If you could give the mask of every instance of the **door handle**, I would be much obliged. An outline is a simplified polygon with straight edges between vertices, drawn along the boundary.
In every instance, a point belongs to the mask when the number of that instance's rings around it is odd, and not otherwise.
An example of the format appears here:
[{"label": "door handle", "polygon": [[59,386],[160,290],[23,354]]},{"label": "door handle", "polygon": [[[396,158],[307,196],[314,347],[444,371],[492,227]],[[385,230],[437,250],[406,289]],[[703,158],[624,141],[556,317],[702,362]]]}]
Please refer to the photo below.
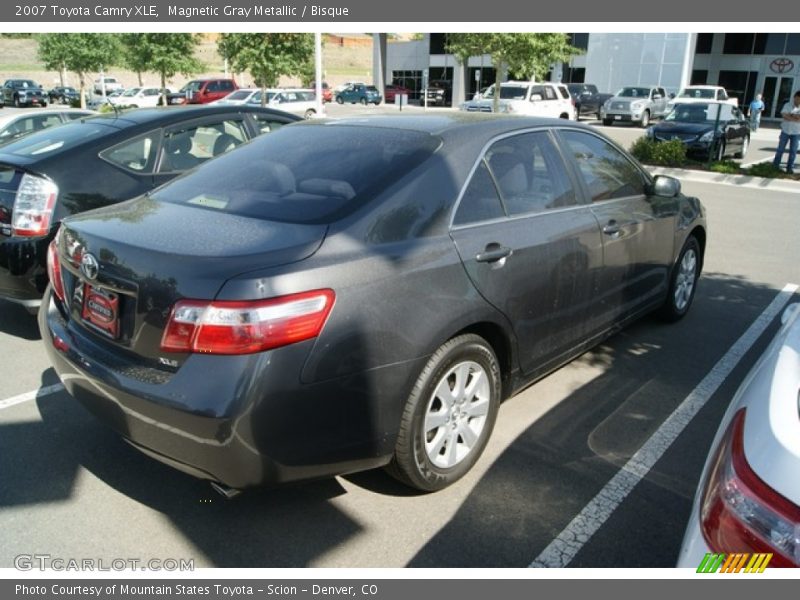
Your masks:
[{"label": "door handle", "polygon": [[616,220],[610,220],[603,228],[603,233],[612,236],[618,235],[621,231],[621,228],[619,224]]},{"label": "door handle", "polygon": [[499,261],[508,257],[513,253],[512,249],[496,243],[489,243],[486,247],[483,252],[476,255],[476,262],[484,262],[491,263]]}]

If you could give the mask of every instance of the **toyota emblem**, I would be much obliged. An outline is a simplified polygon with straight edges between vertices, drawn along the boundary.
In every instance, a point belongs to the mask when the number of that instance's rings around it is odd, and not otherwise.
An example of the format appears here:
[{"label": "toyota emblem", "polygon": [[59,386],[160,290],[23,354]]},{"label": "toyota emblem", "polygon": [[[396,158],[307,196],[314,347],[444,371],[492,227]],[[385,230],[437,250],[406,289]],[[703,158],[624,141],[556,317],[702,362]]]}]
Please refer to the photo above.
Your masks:
[{"label": "toyota emblem", "polygon": [[783,57],[774,59],[770,64],[770,68],[773,72],[781,74],[786,73],[793,70],[795,65],[794,65],[793,61],[788,58]]},{"label": "toyota emblem", "polygon": [[80,269],[85,277],[90,280],[94,280],[97,278],[99,270],[99,264],[96,258],[91,254],[87,253],[82,255]]}]

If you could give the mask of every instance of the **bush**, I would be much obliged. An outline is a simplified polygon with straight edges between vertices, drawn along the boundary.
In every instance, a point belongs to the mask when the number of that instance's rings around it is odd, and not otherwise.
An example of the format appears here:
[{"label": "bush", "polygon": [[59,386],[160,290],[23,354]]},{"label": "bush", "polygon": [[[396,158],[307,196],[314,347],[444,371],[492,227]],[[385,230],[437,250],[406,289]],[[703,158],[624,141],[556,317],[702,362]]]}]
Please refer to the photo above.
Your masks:
[{"label": "bush", "polygon": [[634,142],[630,149],[631,154],[643,163],[660,166],[677,167],[683,166],[686,162],[686,152],[685,147],[680,140],[671,140],[663,142],[659,142],[645,137],[641,137]]},{"label": "bush", "polygon": [[650,163],[652,159],[653,149],[655,142],[647,137],[640,137],[632,144],[629,150],[634,157],[641,162],[646,163]]},{"label": "bush", "polygon": [[652,163],[659,166],[678,167],[683,166],[686,162],[686,150],[684,144],[679,140],[671,140],[663,142],[653,142],[654,146],[652,152]]}]

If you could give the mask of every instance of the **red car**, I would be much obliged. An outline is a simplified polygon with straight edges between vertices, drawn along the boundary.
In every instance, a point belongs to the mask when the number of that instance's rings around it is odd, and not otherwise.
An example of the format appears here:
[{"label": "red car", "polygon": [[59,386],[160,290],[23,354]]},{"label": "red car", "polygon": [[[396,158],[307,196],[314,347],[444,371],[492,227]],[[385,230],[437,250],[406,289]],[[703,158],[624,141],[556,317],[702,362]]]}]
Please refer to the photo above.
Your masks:
[{"label": "red car", "polygon": [[[322,97],[324,103],[332,102],[333,98],[333,94],[328,83],[324,82],[322,84]],[[312,91],[316,91],[316,83],[312,82],[309,87]]]},{"label": "red car", "polygon": [[178,93],[168,95],[169,104],[206,104],[221,99],[237,89],[239,87],[233,79],[227,78],[220,78],[216,79],[199,79],[191,81],[184,86]]},{"label": "red car", "polygon": [[404,94],[410,97],[412,93],[412,90],[399,85],[389,84],[385,86],[385,92],[384,97],[386,103],[394,103],[396,94]]}]

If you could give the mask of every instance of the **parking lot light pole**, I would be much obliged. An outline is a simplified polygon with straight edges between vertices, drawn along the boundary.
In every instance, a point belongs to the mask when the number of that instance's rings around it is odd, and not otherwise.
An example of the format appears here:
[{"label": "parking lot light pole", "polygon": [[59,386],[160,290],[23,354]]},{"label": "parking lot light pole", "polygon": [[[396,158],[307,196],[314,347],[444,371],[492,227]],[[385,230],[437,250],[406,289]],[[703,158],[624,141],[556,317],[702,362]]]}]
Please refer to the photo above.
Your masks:
[{"label": "parking lot light pole", "polygon": [[316,31],[315,36],[315,87],[316,109],[317,113],[321,118],[324,114],[324,106],[322,74],[322,50],[321,33]]}]

